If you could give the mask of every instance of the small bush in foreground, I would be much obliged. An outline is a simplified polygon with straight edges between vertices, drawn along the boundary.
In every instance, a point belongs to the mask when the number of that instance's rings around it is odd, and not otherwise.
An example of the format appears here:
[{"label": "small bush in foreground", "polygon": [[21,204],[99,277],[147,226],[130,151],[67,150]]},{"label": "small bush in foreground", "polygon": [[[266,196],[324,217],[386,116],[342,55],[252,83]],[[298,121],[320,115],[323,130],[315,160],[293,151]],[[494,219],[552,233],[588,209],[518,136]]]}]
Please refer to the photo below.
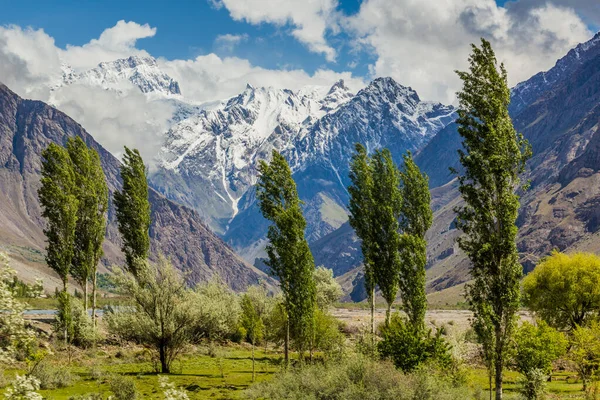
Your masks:
[{"label": "small bush in foreground", "polygon": [[455,388],[447,379],[432,371],[419,371],[412,374],[405,374],[399,371],[390,363],[386,361],[374,361],[361,355],[353,355],[336,362],[295,368],[280,374],[271,380],[251,386],[246,393],[246,397],[250,399],[304,399],[327,400],[415,400],[466,400],[471,396],[466,388]]},{"label": "small bush in foreground", "polygon": [[58,368],[51,366],[48,362],[43,362],[36,365],[31,372],[31,376],[35,377],[38,380],[40,389],[55,389],[70,387],[73,383],[74,378],[67,368]]},{"label": "small bush in foreground", "polygon": [[131,378],[120,376],[113,376],[109,381],[110,389],[114,396],[114,400],[137,400],[138,394],[135,384]]},{"label": "small bush in foreground", "polygon": [[17,375],[11,386],[5,391],[4,396],[4,400],[42,400],[43,398],[37,391],[40,387],[39,381],[35,377],[29,376],[23,376]]}]

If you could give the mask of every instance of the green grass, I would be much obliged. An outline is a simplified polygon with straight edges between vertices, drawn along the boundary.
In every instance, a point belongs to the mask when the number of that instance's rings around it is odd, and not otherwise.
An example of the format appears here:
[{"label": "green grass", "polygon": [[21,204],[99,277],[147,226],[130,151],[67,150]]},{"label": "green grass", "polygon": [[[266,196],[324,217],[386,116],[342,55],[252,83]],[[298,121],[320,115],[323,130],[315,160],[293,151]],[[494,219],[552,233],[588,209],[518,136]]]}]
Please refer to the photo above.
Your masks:
[{"label": "green grass", "polygon": [[[75,355],[71,364],[64,360],[65,354],[59,358],[54,357],[48,360],[55,368],[68,368],[76,377],[76,382],[68,388],[38,391],[47,399],[66,400],[71,396],[89,393],[103,393],[106,399],[110,394],[109,379],[113,373],[133,377],[140,399],[164,399],[163,392],[158,383],[158,375],[154,371],[152,363],[146,360],[147,356],[144,351],[128,351],[124,357],[118,358],[103,351],[89,351]],[[186,389],[190,399],[241,399],[241,394],[252,382],[252,363],[250,350],[240,347],[221,347],[222,358],[214,358],[199,349],[184,355],[181,360],[175,363],[172,374],[168,375],[170,382]],[[281,355],[270,351],[266,354],[261,350],[256,350],[256,381],[267,379],[281,368]],[[101,370],[102,377],[96,380],[91,377],[92,367]],[[10,371],[6,374],[13,374],[18,371]],[[222,363],[223,376],[222,377],[220,363]],[[0,398],[4,391],[0,390]]]}]

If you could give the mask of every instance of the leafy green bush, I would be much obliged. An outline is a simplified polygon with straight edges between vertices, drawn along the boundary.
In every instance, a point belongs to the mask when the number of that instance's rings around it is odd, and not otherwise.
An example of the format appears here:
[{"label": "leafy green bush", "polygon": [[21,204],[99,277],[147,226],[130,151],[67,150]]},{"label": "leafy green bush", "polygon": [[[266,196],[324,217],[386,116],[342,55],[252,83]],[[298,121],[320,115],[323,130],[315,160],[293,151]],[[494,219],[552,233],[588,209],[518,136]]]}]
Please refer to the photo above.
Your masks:
[{"label": "leafy green bush", "polygon": [[130,378],[117,375],[112,377],[109,381],[109,385],[110,389],[114,396],[114,400],[137,400],[138,394],[134,381]]},{"label": "leafy green bush", "polygon": [[314,348],[317,350],[322,351],[326,358],[338,358],[342,356],[345,346],[345,338],[340,329],[339,320],[318,308],[315,312]]},{"label": "leafy green bush", "polygon": [[519,392],[525,400],[533,400],[542,399],[546,391],[547,374],[544,370],[538,369],[532,369],[525,374],[520,378],[518,382],[519,386]]},{"label": "leafy green bush", "polygon": [[224,282],[217,277],[208,282],[197,287],[192,300],[193,308],[197,313],[196,318],[195,335],[213,340],[222,340],[227,338],[231,338],[237,333],[241,309],[238,297]]},{"label": "leafy green bush", "polygon": [[317,364],[291,369],[278,375],[273,379],[251,386],[246,393],[246,397],[250,399],[303,399],[326,400],[365,400],[464,400],[470,397],[466,388],[455,388],[442,376],[431,371],[422,371],[412,374],[405,374],[399,371],[390,363],[386,361],[375,361],[359,355],[353,355],[346,358],[322,365]]},{"label": "leafy green bush", "polygon": [[39,382],[40,389],[54,389],[65,388],[73,385],[75,379],[68,369],[55,367],[46,362],[41,362],[34,367],[30,375],[36,378]]},{"label": "leafy green bush", "polygon": [[392,316],[388,326],[384,326],[381,328],[383,340],[378,343],[378,351],[382,358],[390,359],[396,367],[406,372],[414,371],[419,366],[427,362],[433,362],[444,367],[451,365],[452,360],[449,346],[442,337],[439,331],[434,335],[430,331],[415,329],[409,324],[405,320],[400,314],[396,313]]}]

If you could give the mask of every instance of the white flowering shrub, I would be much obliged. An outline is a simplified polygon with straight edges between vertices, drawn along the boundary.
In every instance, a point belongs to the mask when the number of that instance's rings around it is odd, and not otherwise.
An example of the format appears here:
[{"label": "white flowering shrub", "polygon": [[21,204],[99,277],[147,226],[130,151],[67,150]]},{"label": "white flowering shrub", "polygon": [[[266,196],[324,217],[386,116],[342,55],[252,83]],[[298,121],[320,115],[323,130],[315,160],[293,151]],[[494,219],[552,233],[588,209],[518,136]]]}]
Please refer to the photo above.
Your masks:
[{"label": "white flowering shrub", "polygon": [[168,380],[168,378],[164,376],[159,376],[159,386],[163,389],[165,400],[189,400],[188,394],[186,393],[184,389],[180,388],[176,388],[174,384]]},{"label": "white flowering shrub", "polygon": [[7,388],[4,394],[5,400],[43,400],[43,396],[36,392],[39,390],[40,384],[38,380],[34,377],[30,376],[24,376],[16,375],[15,379],[11,386]]},{"label": "white flowering shrub", "polygon": [[35,342],[35,335],[31,330],[27,329],[27,325],[22,313],[25,309],[25,304],[17,300],[10,283],[14,281],[16,273],[9,265],[9,260],[6,254],[0,252],[0,365],[4,365],[13,362],[18,353],[22,354],[30,352]]}]

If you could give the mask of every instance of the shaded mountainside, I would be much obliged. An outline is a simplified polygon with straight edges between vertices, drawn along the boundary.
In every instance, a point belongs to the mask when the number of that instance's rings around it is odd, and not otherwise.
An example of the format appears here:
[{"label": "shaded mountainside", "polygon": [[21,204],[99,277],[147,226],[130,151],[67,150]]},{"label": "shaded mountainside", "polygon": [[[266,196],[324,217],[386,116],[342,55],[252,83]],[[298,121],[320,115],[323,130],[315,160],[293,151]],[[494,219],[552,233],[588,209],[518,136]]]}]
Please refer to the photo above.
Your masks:
[{"label": "shaded mountainside", "polygon": [[[42,230],[45,222],[41,217],[37,194],[40,183],[40,153],[51,141],[63,145],[69,137],[79,136],[90,146],[99,152],[111,194],[119,187],[119,161],[103,148],[78,124],[65,114],[42,102],[22,99],[0,83],[0,189],[0,249],[6,250],[15,260],[15,265],[24,279],[30,280],[38,276],[44,278],[48,287],[57,283],[56,277],[43,263],[44,236]],[[218,273],[233,288],[239,290],[266,277],[263,273],[248,265],[214,234],[209,229],[200,219],[197,212],[172,202],[153,190],[149,190],[152,211],[151,246],[153,254],[162,253],[167,255],[179,269],[185,272],[192,283],[205,280]],[[112,201],[109,208],[109,221],[104,248],[103,271],[109,265],[123,261]]]}]

